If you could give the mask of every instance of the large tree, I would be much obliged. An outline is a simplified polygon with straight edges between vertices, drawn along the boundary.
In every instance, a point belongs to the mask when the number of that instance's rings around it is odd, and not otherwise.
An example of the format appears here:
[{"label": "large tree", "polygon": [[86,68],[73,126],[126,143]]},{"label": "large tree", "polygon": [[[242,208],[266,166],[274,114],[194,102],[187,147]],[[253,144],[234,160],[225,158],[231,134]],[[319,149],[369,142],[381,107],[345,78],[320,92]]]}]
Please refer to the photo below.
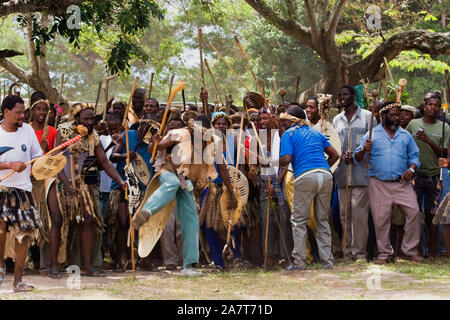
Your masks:
[{"label": "large tree", "polygon": [[[336,35],[339,29],[346,28],[350,25],[341,26],[340,23],[348,0],[337,0],[333,1],[323,0],[305,0],[301,1],[291,0],[244,0],[270,23],[288,35],[314,50],[318,54],[325,64],[325,73],[322,79],[309,89],[301,94],[303,98],[315,92],[323,92],[336,93],[340,85],[344,83],[345,70],[349,71],[349,83],[355,85],[359,83],[361,76],[373,83],[382,80],[385,76],[384,56],[389,62],[399,55],[402,51],[415,49],[427,54],[434,56],[441,54],[450,54],[450,33],[414,29],[397,32],[391,35],[393,29],[390,25],[391,32],[381,29],[390,36],[386,39],[381,32],[377,35],[382,39],[370,54],[355,60],[353,54],[351,60],[342,47],[336,43]],[[351,30],[358,29],[363,31],[365,22],[351,26]],[[369,6],[368,1],[354,1],[360,5]],[[398,19],[403,25],[407,25],[408,21]],[[410,6],[412,1],[405,1]],[[354,8],[349,14],[354,14]]]},{"label": "large tree", "polygon": [[[58,89],[52,85],[46,58],[47,44],[54,41],[57,36],[67,39],[73,48],[79,48],[81,43],[88,34],[104,38],[102,49],[106,54],[105,72],[108,68],[112,74],[119,72],[130,73],[131,63],[137,58],[147,62],[149,56],[140,45],[139,38],[150,25],[152,19],[163,19],[163,10],[152,0],[119,0],[115,1],[99,0],[88,1],[84,0],[43,0],[14,0],[8,1],[0,0],[0,17],[7,17],[13,14],[18,14],[16,19],[25,31],[27,45],[26,49],[29,62],[29,70],[25,70],[7,58],[19,54],[15,48],[0,48],[0,66],[12,74],[21,82],[27,84],[36,90],[43,90],[55,103],[59,94]],[[76,4],[79,11],[67,11],[68,6]],[[106,38],[106,34],[114,34],[114,37]],[[79,56],[68,54],[73,58],[81,58]]]}]

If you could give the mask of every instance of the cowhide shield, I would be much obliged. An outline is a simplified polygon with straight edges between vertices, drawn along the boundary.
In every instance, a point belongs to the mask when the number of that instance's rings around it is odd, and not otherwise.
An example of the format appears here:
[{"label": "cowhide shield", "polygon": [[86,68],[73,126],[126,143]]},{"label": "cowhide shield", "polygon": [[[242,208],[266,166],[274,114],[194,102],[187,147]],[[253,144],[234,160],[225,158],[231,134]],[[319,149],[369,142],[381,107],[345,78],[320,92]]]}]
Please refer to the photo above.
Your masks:
[{"label": "cowhide shield", "polygon": [[[159,211],[150,217],[148,221],[143,225],[139,229],[139,236],[138,253],[141,258],[148,256],[152,250],[162,234],[167,223],[167,221],[173,208],[175,207],[176,203],[176,197],[167,205]],[[139,207],[136,212],[140,211],[145,203],[150,197],[160,186],[159,179],[159,175],[161,172],[154,176],[147,187],[143,201]]]},{"label": "cowhide shield", "polygon": [[139,202],[140,196],[139,181],[134,171],[134,169],[131,163],[130,163],[128,167],[125,167],[125,172],[127,179],[128,202],[129,213],[134,213],[135,211],[138,207],[140,203]]}]

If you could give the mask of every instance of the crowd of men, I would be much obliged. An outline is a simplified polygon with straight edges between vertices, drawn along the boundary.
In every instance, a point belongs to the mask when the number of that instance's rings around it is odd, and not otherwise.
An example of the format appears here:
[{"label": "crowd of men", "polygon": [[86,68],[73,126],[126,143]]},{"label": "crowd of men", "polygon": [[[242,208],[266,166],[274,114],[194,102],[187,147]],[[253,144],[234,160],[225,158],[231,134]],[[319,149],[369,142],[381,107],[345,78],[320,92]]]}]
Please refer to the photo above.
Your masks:
[{"label": "crowd of men", "polygon": [[[241,110],[233,105],[209,106],[205,90],[200,96],[205,108],[190,104],[177,109],[160,104],[156,98],[148,98],[144,88],[135,89],[130,110],[125,102],[110,100],[105,115],[96,115],[94,106],[88,103],[76,103],[70,106],[68,115],[61,117],[42,91],[33,92],[28,107],[19,96],[9,95],[1,103],[2,119],[0,132],[0,286],[8,271],[14,272],[14,291],[31,291],[34,287],[21,280],[25,268],[35,268],[47,277],[60,278],[63,269],[78,264],[82,276],[105,276],[105,268],[119,273],[131,268],[132,254],[136,256],[138,269],[152,271],[180,269],[183,276],[202,276],[200,269],[218,271],[247,268],[284,269],[288,271],[304,270],[308,265],[319,264],[326,269],[332,268],[336,261],[372,261],[377,264],[392,263],[396,257],[422,263],[425,256],[431,261],[443,254],[450,258],[450,218],[447,214],[447,179],[441,179],[442,168],[448,168],[447,149],[450,131],[441,109],[441,95],[437,92],[428,93],[418,108],[389,101],[380,101],[367,110],[356,105],[354,88],[346,85],[339,89],[337,106],[340,112],[331,120],[332,96],[321,94],[309,98],[305,104],[285,102],[278,106],[269,105],[255,93],[246,93]],[[57,176],[38,181],[31,173],[36,168],[26,164],[65,142],[69,143],[80,134],[81,140],[61,151],[67,162]],[[198,128],[204,134],[212,129],[216,138],[214,162],[188,166],[184,158],[193,145],[191,139]],[[147,257],[139,257],[129,246],[139,247],[140,229],[165,209],[169,217],[160,238]],[[229,166],[234,166],[248,183],[248,189],[241,192],[235,185]],[[225,212],[240,213],[232,224],[225,216]],[[141,166],[138,173],[129,170],[129,162]],[[208,143],[201,143],[201,155],[209,150]],[[244,193],[248,199],[244,204],[242,198]],[[4,179],[12,169],[15,173]]]}]

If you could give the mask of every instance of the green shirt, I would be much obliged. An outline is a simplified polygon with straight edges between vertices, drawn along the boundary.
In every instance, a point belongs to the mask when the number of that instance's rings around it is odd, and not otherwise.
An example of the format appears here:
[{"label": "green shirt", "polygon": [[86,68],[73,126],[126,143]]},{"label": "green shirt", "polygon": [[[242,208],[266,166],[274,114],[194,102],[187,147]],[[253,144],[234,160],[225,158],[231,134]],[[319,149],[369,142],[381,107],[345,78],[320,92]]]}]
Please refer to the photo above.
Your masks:
[{"label": "green shirt", "polygon": [[[419,160],[421,164],[417,172],[419,175],[430,176],[439,175],[440,171],[438,163],[439,158],[434,152],[429,144],[416,138],[416,134],[419,128],[423,128],[426,135],[437,145],[441,148],[442,142],[442,130],[443,122],[438,120],[433,124],[428,124],[424,123],[423,119],[415,119],[410,121],[406,129],[413,136],[420,151],[420,156]],[[444,150],[448,147],[450,132],[449,126],[445,123],[445,127]]]}]

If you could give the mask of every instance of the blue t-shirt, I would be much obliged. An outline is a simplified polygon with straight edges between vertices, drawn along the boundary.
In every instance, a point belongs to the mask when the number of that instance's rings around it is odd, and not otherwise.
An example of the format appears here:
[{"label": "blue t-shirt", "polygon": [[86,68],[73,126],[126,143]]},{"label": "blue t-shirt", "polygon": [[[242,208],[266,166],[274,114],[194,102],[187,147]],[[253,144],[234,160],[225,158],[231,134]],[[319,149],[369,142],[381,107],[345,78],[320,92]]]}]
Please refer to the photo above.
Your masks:
[{"label": "blue t-shirt", "polygon": [[[153,175],[153,168],[150,164],[151,154],[147,153],[148,144],[141,142],[139,146],[136,151],[143,159],[147,165],[150,173],[151,178]],[[128,136],[129,148],[130,152],[134,150],[139,141],[139,137],[136,130],[128,130]],[[126,160],[124,159],[117,163],[116,169],[123,180],[126,181],[126,178],[124,169],[126,165]],[[126,154],[126,137],[124,132],[123,137],[123,141],[124,147],[121,154]],[[113,180],[111,184],[111,190],[121,187]],[[141,182],[139,186],[144,187],[144,186]]]},{"label": "blue t-shirt", "polygon": [[292,159],[291,163],[294,171],[294,176],[296,179],[299,175],[308,170],[321,168],[330,170],[330,168],[324,154],[324,149],[331,145],[325,136],[315,129],[307,126],[299,126],[297,125],[285,131],[281,138],[280,157],[287,155],[291,155]]}]

